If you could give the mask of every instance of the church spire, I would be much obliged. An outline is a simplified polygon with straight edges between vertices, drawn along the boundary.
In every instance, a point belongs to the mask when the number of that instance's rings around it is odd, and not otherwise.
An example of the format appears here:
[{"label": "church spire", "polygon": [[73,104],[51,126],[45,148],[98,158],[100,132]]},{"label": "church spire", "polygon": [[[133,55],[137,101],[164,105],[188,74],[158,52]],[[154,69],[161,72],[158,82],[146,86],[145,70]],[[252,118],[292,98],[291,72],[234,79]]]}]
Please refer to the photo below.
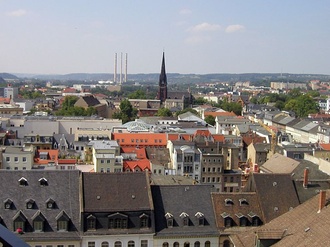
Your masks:
[{"label": "church spire", "polygon": [[162,102],[160,103],[164,103],[167,97],[167,79],[165,67],[165,55],[163,51],[162,63],[161,67],[161,71],[159,79],[159,84],[158,99]]}]

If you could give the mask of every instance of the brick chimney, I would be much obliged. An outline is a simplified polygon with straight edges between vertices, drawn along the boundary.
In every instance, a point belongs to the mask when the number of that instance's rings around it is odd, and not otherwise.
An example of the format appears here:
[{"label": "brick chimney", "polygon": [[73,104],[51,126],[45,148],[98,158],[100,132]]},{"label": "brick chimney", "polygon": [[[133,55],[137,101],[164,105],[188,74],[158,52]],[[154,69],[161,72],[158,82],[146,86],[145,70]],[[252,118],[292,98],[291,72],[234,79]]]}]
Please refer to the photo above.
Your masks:
[{"label": "brick chimney", "polygon": [[305,168],[304,171],[303,186],[305,188],[309,187],[308,186],[308,181],[309,169],[307,168]]},{"label": "brick chimney", "polygon": [[326,199],[326,191],[324,190],[320,190],[319,197],[319,203],[318,212],[319,214],[324,207],[325,207]]}]

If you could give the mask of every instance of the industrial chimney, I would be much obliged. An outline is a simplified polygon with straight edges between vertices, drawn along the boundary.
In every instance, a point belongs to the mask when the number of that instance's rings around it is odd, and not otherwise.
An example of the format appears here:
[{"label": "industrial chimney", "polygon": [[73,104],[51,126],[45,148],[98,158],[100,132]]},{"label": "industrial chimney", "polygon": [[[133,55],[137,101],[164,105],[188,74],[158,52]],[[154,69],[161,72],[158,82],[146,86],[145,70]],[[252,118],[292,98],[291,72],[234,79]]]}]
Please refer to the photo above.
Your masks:
[{"label": "industrial chimney", "polygon": [[113,80],[115,84],[117,81],[117,53],[115,53],[114,64],[114,79]]}]

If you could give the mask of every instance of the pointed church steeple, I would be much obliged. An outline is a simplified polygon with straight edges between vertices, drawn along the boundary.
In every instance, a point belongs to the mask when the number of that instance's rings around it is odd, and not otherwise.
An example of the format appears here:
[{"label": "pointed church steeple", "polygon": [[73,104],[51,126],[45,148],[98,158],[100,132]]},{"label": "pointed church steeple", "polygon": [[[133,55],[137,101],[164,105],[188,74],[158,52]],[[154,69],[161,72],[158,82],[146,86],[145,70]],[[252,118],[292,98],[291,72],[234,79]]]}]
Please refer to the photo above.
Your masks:
[{"label": "pointed church steeple", "polygon": [[159,79],[159,84],[158,99],[162,102],[160,103],[164,103],[167,97],[167,79],[165,65],[165,55],[163,51],[162,63],[161,67],[161,71]]}]

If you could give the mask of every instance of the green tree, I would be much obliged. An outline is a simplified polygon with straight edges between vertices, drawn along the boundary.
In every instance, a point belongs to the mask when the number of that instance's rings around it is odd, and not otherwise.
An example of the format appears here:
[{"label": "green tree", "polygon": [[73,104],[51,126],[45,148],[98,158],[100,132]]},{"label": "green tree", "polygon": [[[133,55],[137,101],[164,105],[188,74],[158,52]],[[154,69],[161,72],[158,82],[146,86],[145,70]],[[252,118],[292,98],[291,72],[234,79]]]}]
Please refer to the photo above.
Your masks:
[{"label": "green tree", "polygon": [[165,117],[168,116],[172,116],[172,112],[167,108],[161,107],[163,108],[159,108],[156,114],[156,116],[161,116]]},{"label": "green tree", "polygon": [[215,117],[210,115],[209,115],[207,116],[206,116],[204,120],[207,122],[205,123],[209,123],[207,124],[214,126],[215,124]]},{"label": "green tree", "polygon": [[128,99],[125,99],[121,101],[120,106],[120,112],[118,112],[114,113],[112,117],[114,118],[121,119],[123,124],[124,123],[134,120],[137,116],[137,109],[132,107],[132,106]]},{"label": "green tree", "polygon": [[313,99],[313,98],[307,95],[302,95],[301,93],[301,95],[293,99],[290,99],[285,105],[285,109],[294,111],[297,117],[305,117],[312,113],[316,113],[319,111],[318,104]]},{"label": "green tree", "polygon": [[79,98],[76,96],[65,96],[64,100],[62,104],[62,108],[63,110],[67,110],[73,107],[74,107],[74,105],[78,100]]},{"label": "green tree", "polygon": [[205,98],[199,97],[198,98],[194,100],[194,104],[197,105],[203,105],[203,104],[207,103],[207,100],[203,99]]},{"label": "green tree", "polygon": [[146,95],[145,91],[143,91],[140,89],[137,90],[129,94],[128,97],[130,99],[145,99],[147,98]]}]

